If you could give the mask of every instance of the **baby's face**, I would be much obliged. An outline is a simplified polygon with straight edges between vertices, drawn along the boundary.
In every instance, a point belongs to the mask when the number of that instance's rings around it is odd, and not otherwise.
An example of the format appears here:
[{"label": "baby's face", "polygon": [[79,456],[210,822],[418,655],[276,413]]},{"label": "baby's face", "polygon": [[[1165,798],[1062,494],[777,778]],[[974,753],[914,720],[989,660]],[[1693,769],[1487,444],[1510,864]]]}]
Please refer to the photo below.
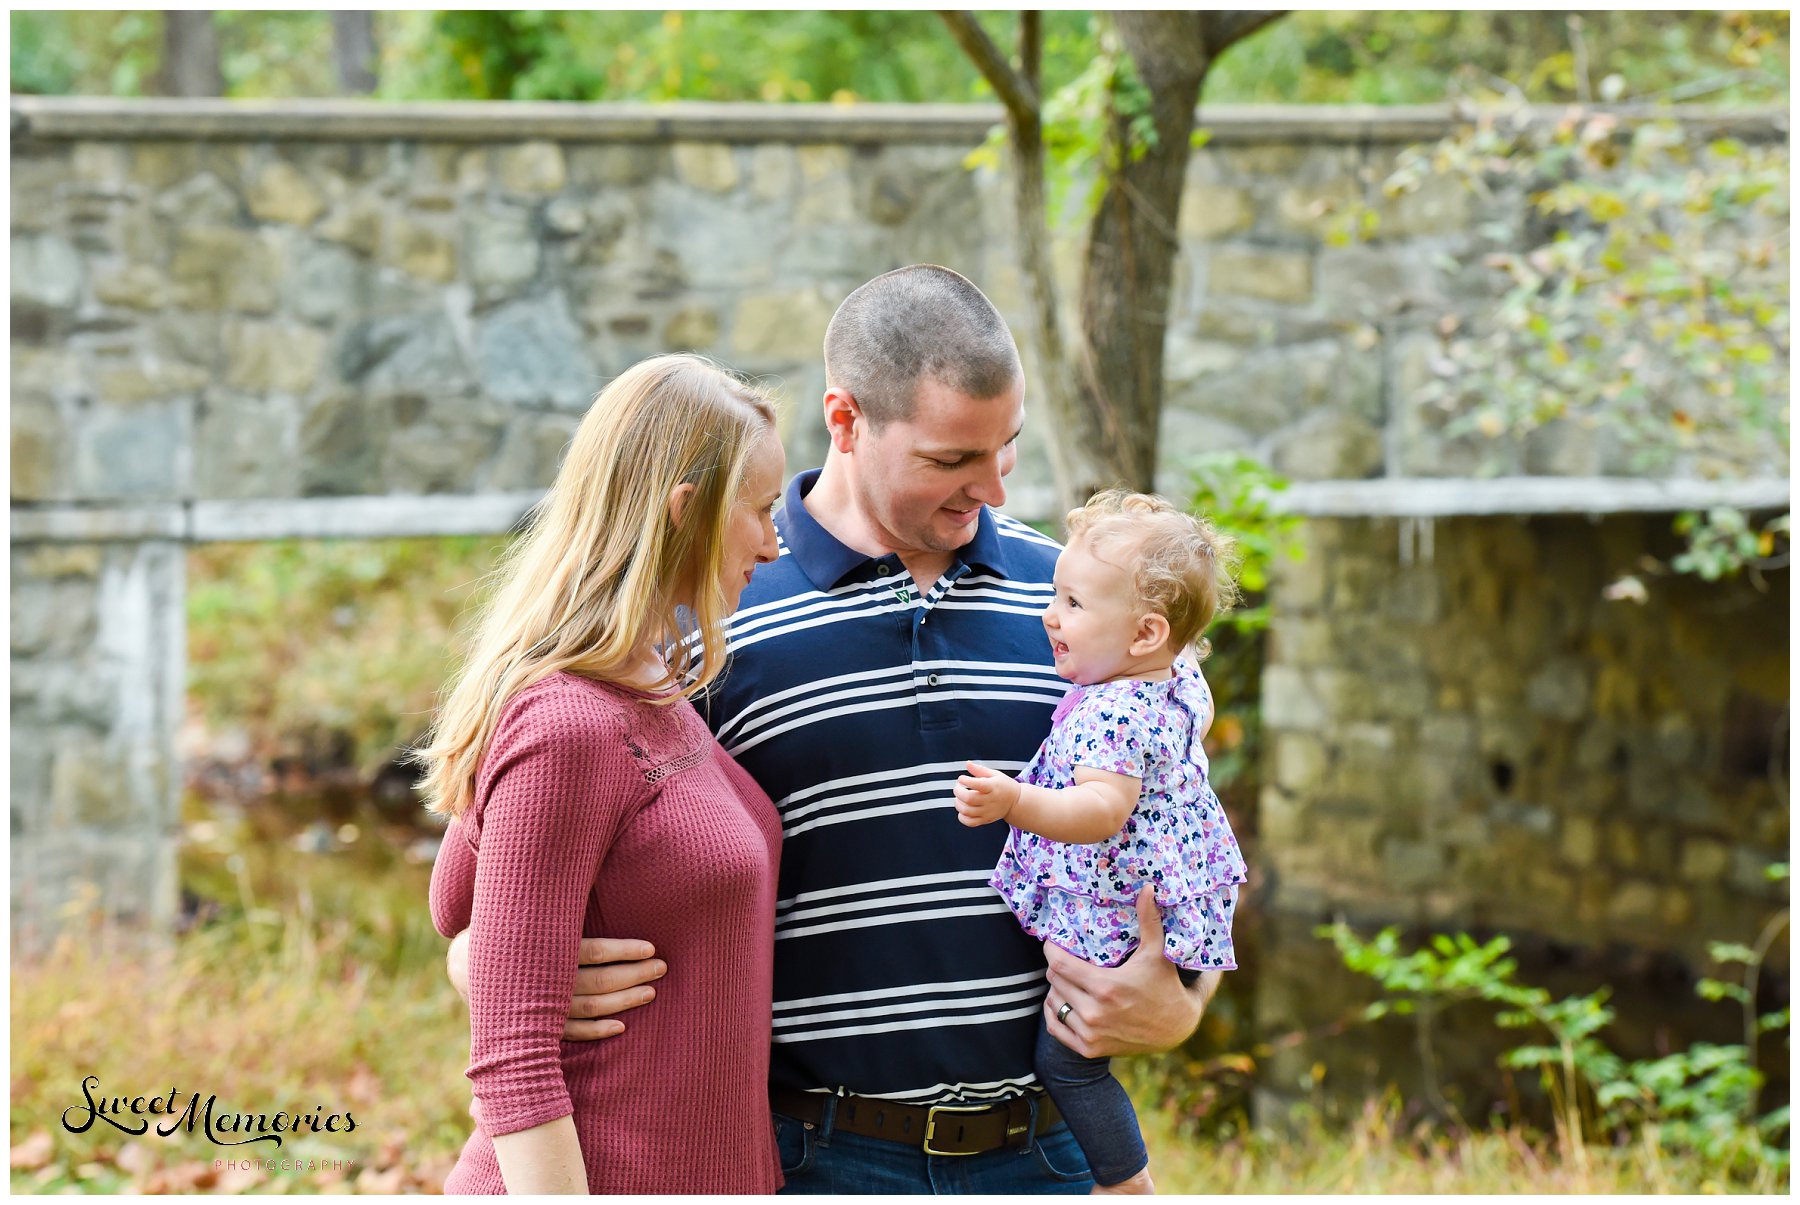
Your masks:
[{"label": "baby's face", "polygon": [[1078,685],[1089,685],[1129,675],[1143,666],[1145,649],[1139,648],[1144,610],[1131,595],[1129,574],[1125,569],[1098,558],[1079,536],[1059,556],[1054,575],[1055,592],[1043,618],[1055,659],[1057,675]]}]

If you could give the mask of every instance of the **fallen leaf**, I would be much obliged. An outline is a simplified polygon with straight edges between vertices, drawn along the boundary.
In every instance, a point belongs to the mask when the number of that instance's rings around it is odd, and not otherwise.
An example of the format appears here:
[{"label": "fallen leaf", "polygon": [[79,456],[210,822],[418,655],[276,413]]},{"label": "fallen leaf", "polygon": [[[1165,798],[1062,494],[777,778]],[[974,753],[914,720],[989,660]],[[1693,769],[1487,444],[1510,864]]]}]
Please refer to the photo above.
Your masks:
[{"label": "fallen leaf", "polygon": [[33,1133],[21,1143],[12,1148],[10,1166],[16,1170],[35,1170],[43,1167],[50,1162],[53,1154],[53,1141],[48,1131],[40,1129]]}]

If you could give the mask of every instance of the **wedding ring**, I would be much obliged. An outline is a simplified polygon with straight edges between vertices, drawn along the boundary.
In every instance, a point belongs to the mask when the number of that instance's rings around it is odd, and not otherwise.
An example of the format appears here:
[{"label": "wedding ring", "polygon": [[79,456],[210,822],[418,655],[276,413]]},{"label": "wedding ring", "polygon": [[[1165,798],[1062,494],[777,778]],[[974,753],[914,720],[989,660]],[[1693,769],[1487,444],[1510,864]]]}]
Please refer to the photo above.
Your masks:
[{"label": "wedding ring", "polygon": [[1057,1010],[1056,1015],[1058,1022],[1067,1026],[1067,1019],[1072,1010],[1072,1004],[1065,1001]]}]

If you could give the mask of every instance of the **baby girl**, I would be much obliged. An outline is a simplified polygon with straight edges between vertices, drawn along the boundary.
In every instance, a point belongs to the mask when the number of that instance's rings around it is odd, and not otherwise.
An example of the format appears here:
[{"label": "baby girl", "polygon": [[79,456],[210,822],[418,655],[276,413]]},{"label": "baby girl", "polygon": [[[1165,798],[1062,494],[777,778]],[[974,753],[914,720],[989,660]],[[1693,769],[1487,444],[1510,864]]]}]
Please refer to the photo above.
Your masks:
[{"label": "baby girl", "polygon": [[[955,792],[960,820],[971,826],[1007,819],[1013,828],[991,881],[1030,935],[1049,941],[1096,965],[1117,966],[1133,955],[1139,945],[1136,900],[1144,885],[1152,885],[1165,932],[1161,951],[1190,986],[1204,969],[1236,969],[1230,926],[1245,865],[1219,799],[1210,786],[1202,738],[1213,720],[1213,700],[1194,662],[1208,651],[1201,634],[1235,587],[1221,563],[1232,541],[1158,497],[1105,491],[1068,516],[1069,543],[1056,564],[1054,595],[1043,618],[1058,675],[1076,685],[1054,711],[1051,733],[1017,779],[971,761]],[[1082,1146],[1101,1192],[1152,1192],[1147,1155],[1129,1098],[1104,1059],[1086,1059],[1041,1030],[1036,1057],[1037,1073]]]}]

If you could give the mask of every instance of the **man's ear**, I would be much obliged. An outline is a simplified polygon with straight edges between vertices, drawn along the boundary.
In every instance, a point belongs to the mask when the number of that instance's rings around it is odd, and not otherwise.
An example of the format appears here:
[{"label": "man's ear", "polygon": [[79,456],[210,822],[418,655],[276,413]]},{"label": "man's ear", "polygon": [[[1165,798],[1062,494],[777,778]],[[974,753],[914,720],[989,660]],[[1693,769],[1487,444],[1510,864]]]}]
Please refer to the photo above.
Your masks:
[{"label": "man's ear", "polygon": [[671,522],[677,529],[681,527],[687,505],[697,491],[697,486],[690,482],[683,482],[673,488],[668,497],[668,508]]},{"label": "man's ear", "polygon": [[824,415],[831,445],[839,453],[849,453],[853,448],[858,426],[863,420],[860,408],[853,396],[843,388],[833,387],[827,390],[824,396]]},{"label": "man's ear", "polygon": [[1152,612],[1145,615],[1140,621],[1129,650],[1133,656],[1143,656],[1152,653],[1168,641],[1171,631],[1168,620],[1160,614]]}]

